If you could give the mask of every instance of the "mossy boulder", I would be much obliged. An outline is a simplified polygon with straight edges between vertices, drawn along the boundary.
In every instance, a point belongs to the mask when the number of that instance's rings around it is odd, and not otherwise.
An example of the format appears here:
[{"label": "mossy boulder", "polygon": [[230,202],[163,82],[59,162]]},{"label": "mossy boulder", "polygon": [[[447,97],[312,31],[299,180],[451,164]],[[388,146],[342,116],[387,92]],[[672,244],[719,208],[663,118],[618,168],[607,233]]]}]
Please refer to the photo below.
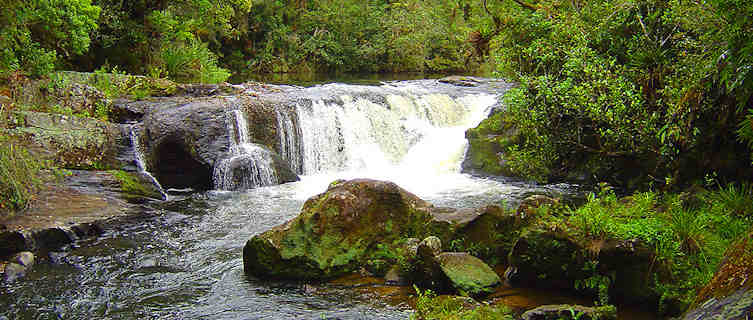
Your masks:
[{"label": "mossy boulder", "polygon": [[658,304],[660,296],[654,280],[654,275],[661,277],[663,271],[659,265],[654,263],[654,254],[651,248],[636,240],[606,239],[586,239],[559,227],[550,226],[544,223],[538,223],[523,232],[511,250],[508,257],[510,268],[506,274],[510,283],[520,286],[530,286],[576,290],[586,293],[596,295],[602,285],[608,288],[610,298],[625,302]]},{"label": "mossy boulder", "polygon": [[339,181],[330,185],[327,191],[306,201],[299,216],[280,226],[252,238],[246,244],[243,251],[244,271],[251,276],[297,279],[313,279],[330,278],[356,271],[377,248],[378,244],[395,243],[399,240],[424,235],[430,233],[432,218],[430,213],[431,205],[390,182],[362,179]]},{"label": "mossy boulder", "polygon": [[501,280],[494,270],[481,260],[465,252],[445,252],[436,256],[436,260],[443,274],[449,281],[452,287],[462,294],[472,296],[480,296],[493,292],[495,287],[501,284]]},{"label": "mossy boulder", "polygon": [[517,130],[513,123],[506,118],[504,111],[498,111],[493,113],[476,127],[467,130],[465,135],[469,143],[465,159],[463,162],[463,171],[478,174],[501,176],[515,176],[515,174],[506,164],[504,155],[508,148],[518,141]]},{"label": "mossy boulder", "polygon": [[29,147],[30,151],[42,159],[50,160],[58,167],[73,169],[98,169],[119,168],[128,164],[117,158],[120,150],[129,143],[125,135],[118,125],[91,118],[35,112],[16,112],[15,117],[16,127],[9,130],[9,133],[27,142]]},{"label": "mossy boulder", "polygon": [[699,293],[692,307],[684,316],[683,320],[711,319],[740,320],[753,318],[753,229],[747,236],[739,240],[728,249],[724,261],[712,279]]}]

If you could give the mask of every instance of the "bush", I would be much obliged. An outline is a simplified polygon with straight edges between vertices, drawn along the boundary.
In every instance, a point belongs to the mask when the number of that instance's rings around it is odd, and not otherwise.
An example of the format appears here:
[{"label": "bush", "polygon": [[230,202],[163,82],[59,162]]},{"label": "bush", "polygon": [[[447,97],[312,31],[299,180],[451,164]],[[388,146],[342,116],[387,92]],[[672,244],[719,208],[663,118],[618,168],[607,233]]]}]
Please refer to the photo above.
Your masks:
[{"label": "bush", "polygon": [[177,42],[169,43],[163,46],[159,54],[165,71],[168,77],[177,81],[182,82],[219,83],[226,81],[232,75],[229,71],[218,66],[217,61],[217,57],[214,53],[210,51],[206,44],[196,40],[190,40],[185,43]]}]

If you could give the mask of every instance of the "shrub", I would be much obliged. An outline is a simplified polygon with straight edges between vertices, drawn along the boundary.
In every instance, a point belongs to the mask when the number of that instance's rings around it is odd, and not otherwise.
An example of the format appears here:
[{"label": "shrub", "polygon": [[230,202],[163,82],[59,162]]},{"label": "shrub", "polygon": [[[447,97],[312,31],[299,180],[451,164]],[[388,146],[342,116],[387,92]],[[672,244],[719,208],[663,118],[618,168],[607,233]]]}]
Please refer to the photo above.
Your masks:
[{"label": "shrub", "polygon": [[206,44],[196,40],[190,40],[185,43],[177,42],[169,43],[163,46],[159,53],[161,60],[168,77],[177,81],[182,82],[217,83],[223,82],[228,79],[231,75],[229,71],[218,66],[217,61],[217,57],[214,53],[210,51]]}]

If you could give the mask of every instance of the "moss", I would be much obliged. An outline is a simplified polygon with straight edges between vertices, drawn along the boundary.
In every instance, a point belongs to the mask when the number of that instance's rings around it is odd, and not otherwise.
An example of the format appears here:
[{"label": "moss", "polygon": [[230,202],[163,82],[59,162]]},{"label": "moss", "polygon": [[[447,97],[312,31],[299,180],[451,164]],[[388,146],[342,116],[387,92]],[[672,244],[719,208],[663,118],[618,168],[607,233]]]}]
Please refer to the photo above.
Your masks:
[{"label": "moss", "polygon": [[162,195],[150,184],[142,179],[135,173],[127,172],[120,170],[112,170],[108,172],[117,179],[120,185],[121,191],[129,195],[136,196],[140,196],[152,198],[162,198]]},{"label": "moss", "polygon": [[708,285],[701,289],[694,303],[695,307],[711,298],[720,298],[728,296],[741,289],[749,289],[753,288],[753,280],[750,279],[753,277],[753,229],[747,236],[739,240],[729,248],[725,256],[725,260]]},{"label": "moss", "polygon": [[505,116],[505,112],[497,112],[481,122],[476,128],[469,129],[466,133],[466,137],[470,143],[466,155],[470,168],[476,170],[489,174],[496,175],[514,176],[514,173],[505,164],[504,155],[508,148],[517,142],[517,131],[514,126]]},{"label": "moss", "polygon": [[480,260],[466,253],[443,253],[438,256],[437,259],[443,272],[459,292],[474,296],[491,293],[494,287],[501,282],[499,276],[487,265]]}]

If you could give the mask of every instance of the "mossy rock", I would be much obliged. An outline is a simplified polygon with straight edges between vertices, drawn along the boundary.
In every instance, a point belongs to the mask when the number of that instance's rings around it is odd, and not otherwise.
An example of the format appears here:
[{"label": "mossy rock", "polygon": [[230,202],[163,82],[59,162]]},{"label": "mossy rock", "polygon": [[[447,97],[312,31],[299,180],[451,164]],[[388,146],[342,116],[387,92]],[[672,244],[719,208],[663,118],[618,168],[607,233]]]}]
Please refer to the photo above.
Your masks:
[{"label": "mossy rock", "polygon": [[120,170],[113,170],[109,173],[119,182],[122,193],[129,197],[162,199],[162,194],[158,188],[150,180],[144,173],[134,172],[128,172]]},{"label": "mossy rock", "polygon": [[439,265],[442,272],[447,278],[452,286],[462,294],[473,296],[480,296],[493,292],[495,287],[501,284],[501,280],[494,270],[481,260],[467,253],[449,252],[438,254],[436,260]]},{"label": "mossy rock", "polygon": [[617,309],[613,306],[588,307],[579,305],[544,305],[528,311],[527,311],[521,315],[521,319],[526,320],[612,320],[617,319]]},{"label": "mossy rock", "polygon": [[468,129],[466,132],[466,138],[469,144],[465,159],[463,163],[463,170],[469,172],[500,176],[515,176],[515,174],[510,168],[505,165],[504,154],[508,148],[518,141],[517,130],[514,125],[505,116],[504,110],[494,113],[484,120],[475,128]]},{"label": "mossy rock", "polygon": [[73,169],[103,169],[120,168],[126,164],[117,159],[120,146],[127,143],[125,136],[117,125],[90,118],[35,112],[18,112],[14,114],[18,120],[17,127],[10,130],[10,133],[28,141],[30,151],[42,159],[49,160],[59,167]]},{"label": "mossy rock", "polygon": [[362,179],[358,179],[332,185],[327,191],[306,201],[299,216],[282,225],[250,239],[243,250],[244,269],[247,275],[294,279],[311,279],[330,278],[356,271],[377,248],[378,244],[397,243],[399,239],[414,237],[422,237],[430,230],[431,218],[430,211],[431,205],[390,182]]},{"label": "mossy rock", "polygon": [[686,320],[707,319],[721,319],[740,320],[753,318],[753,229],[747,236],[739,240],[728,249],[723,263],[710,282],[699,293],[690,311],[682,318]]}]

